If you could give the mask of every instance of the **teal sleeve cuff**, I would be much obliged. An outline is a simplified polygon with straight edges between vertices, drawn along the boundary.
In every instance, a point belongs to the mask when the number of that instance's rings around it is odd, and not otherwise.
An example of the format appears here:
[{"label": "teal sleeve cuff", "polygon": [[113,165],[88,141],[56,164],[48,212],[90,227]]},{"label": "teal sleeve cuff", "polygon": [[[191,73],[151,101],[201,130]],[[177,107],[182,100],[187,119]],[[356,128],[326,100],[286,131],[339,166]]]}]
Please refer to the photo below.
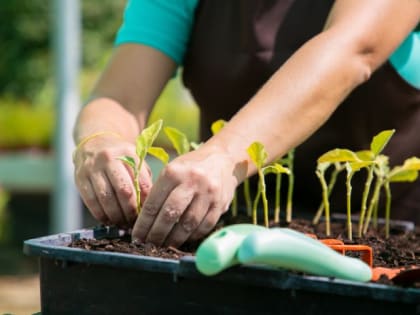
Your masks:
[{"label": "teal sleeve cuff", "polygon": [[389,58],[390,63],[391,63],[402,78],[415,88],[420,89],[420,31],[416,31],[411,33]]},{"label": "teal sleeve cuff", "polygon": [[193,24],[195,10],[200,0],[129,0],[124,13],[124,22],[119,30],[115,41],[115,45],[120,45],[126,43],[134,43],[143,44],[155,48],[174,60],[178,65],[182,64],[187,47]]}]

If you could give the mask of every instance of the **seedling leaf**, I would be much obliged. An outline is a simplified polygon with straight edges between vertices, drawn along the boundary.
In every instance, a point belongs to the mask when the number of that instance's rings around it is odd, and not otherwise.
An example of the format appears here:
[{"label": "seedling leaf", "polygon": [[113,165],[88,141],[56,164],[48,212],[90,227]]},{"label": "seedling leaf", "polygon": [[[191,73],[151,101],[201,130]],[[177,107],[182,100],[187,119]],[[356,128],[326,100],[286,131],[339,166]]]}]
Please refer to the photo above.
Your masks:
[{"label": "seedling leaf", "polygon": [[360,161],[356,154],[353,152],[347,149],[334,149],[325,153],[318,159],[318,163],[329,162],[333,163],[334,162],[355,162]]},{"label": "seedling leaf", "polygon": [[381,153],[384,148],[387,144],[395,132],[395,128],[391,130],[386,130],[379,133],[378,135],[374,136],[370,146],[371,150],[375,156],[376,156]]},{"label": "seedling leaf", "polygon": [[134,159],[135,158],[133,158],[129,156],[121,156],[123,157],[118,157],[118,159],[122,161],[133,169],[137,168],[136,167],[136,163]]},{"label": "seedling leaf", "polygon": [[148,150],[152,145],[160,131],[162,127],[162,120],[157,120],[157,121],[153,123],[148,127],[143,130],[137,138],[136,141],[136,153],[140,160],[141,161],[143,161],[146,155]]},{"label": "seedling leaf", "polygon": [[151,147],[148,149],[148,153],[158,159],[163,163],[166,165],[169,161],[169,156],[168,154],[163,148],[159,147]]},{"label": "seedling leaf", "polygon": [[225,126],[226,122],[226,121],[221,119],[212,123],[211,128],[212,134],[214,135],[216,134]]},{"label": "seedling leaf", "polygon": [[351,167],[352,172],[356,172],[365,167],[369,166],[373,164],[373,162],[369,161],[365,161],[361,162],[353,162],[349,163],[350,169]]},{"label": "seedling leaf", "polygon": [[389,179],[389,182],[412,182],[416,180],[418,176],[418,171],[416,170],[405,169],[402,167],[396,167],[391,171]]},{"label": "seedling leaf", "polygon": [[407,170],[420,170],[420,159],[416,157],[413,157],[406,160],[405,161],[403,165],[403,168]]},{"label": "seedling leaf", "polygon": [[264,175],[271,174],[279,174],[281,173],[290,174],[290,170],[282,165],[277,163],[273,163],[273,164],[267,166],[262,169]]},{"label": "seedling leaf", "polygon": [[359,159],[363,161],[371,161],[375,159],[375,156],[373,152],[369,150],[363,150],[361,151],[357,151],[356,154]]},{"label": "seedling leaf", "polygon": [[165,127],[164,130],[165,133],[171,142],[177,152],[178,156],[189,152],[190,150],[190,144],[185,134],[177,129],[172,127]]},{"label": "seedling leaf", "polygon": [[268,155],[264,147],[264,145],[259,142],[254,142],[248,147],[247,151],[251,159],[258,169],[261,169],[264,165],[268,156]]}]

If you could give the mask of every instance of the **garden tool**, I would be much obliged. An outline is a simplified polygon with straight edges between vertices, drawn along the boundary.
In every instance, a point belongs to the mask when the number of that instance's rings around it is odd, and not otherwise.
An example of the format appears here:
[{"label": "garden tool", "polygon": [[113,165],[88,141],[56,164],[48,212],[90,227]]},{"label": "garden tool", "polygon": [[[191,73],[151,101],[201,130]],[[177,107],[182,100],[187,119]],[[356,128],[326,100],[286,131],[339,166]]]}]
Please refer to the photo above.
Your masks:
[{"label": "garden tool", "polygon": [[286,228],[273,228],[269,229],[249,224],[240,224],[226,227],[210,235],[199,247],[196,254],[196,264],[199,271],[206,275],[213,275],[235,264],[244,263],[262,264],[310,273],[318,275],[365,282],[370,280],[372,276],[371,268],[364,262],[356,258],[344,256],[320,242],[302,233]]}]

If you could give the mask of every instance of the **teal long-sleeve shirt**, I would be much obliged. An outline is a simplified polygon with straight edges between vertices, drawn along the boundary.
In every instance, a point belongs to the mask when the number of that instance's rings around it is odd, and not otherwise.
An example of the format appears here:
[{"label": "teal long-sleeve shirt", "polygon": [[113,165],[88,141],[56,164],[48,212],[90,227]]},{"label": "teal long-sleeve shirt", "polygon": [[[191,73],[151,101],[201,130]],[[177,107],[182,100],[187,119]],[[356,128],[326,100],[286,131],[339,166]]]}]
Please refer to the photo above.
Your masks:
[{"label": "teal long-sleeve shirt", "polygon": [[[115,43],[117,45],[128,43],[138,43],[152,47],[162,52],[174,60],[178,65],[182,65],[188,42],[194,22],[194,12],[200,0],[129,0],[124,13],[124,20],[122,25],[118,32]],[[416,88],[420,89],[420,30],[418,26],[404,41],[396,50],[389,59],[390,62],[402,78],[408,83]]]}]

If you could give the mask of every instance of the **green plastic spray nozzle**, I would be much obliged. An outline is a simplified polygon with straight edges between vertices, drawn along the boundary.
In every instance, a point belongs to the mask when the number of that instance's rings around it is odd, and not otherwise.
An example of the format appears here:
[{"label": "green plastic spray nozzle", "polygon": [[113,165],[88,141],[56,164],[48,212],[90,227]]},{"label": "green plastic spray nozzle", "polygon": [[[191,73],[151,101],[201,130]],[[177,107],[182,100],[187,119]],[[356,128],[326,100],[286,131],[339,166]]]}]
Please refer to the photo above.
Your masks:
[{"label": "green plastic spray nozzle", "polygon": [[342,255],[318,241],[299,232],[285,228],[275,228],[269,229],[258,226],[244,224],[246,225],[232,225],[217,231],[204,241],[197,251],[196,264],[199,271],[206,275],[214,275],[231,266],[241,263],[266,265],[304,272],[317,275],[364,282],[370,280],[372,276],[371,268],[361,260]]},{"label": "green plastic spray nozzle", "polygon": [[198,270],[205,275],[214,275],[229,267],[239,263],[236,258],[236,254],[238,249],[245,237],[254,232],[267,230],[267,228],[251,224],[239,224],[233,225],[221,229],[211,234],[199,247],[196,253],[196,265]]}]

